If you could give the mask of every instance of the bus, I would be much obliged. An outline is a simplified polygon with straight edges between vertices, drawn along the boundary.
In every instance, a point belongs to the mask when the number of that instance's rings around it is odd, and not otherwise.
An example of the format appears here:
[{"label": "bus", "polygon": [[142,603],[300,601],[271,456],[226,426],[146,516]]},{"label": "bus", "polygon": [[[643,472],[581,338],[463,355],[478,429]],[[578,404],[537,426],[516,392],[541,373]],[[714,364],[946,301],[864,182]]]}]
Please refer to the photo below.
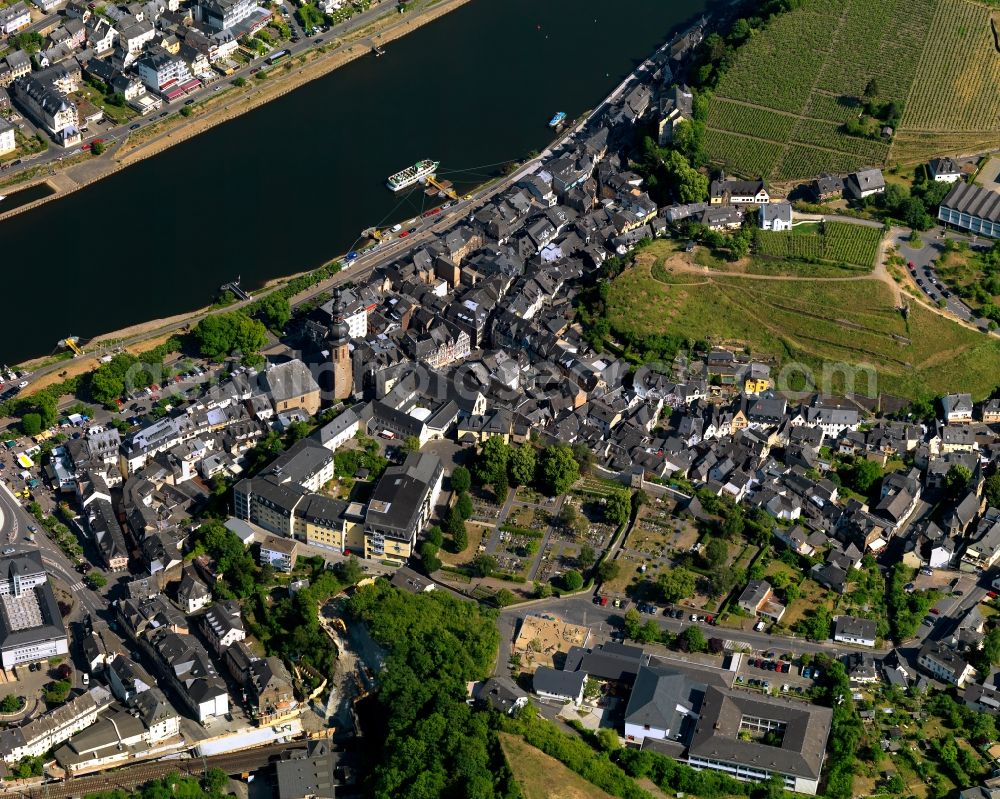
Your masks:
[{"label": "bus", "polygon": [[291,55],[290,50],[286,49],[283,49],[267,57],[266,61],[267,65],[272,66],[276,64],[285,58]]}]

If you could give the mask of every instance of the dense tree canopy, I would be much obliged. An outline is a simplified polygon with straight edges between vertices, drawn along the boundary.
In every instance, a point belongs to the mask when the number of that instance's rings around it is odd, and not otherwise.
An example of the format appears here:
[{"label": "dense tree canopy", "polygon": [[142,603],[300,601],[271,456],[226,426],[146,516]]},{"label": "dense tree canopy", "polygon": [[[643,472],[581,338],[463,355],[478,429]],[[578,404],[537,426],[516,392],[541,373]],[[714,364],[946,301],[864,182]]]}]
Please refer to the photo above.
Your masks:
[{"label": "dense tree canopy", "polygon": [[193,331],[193,337],[202,355],[212,358],[221,358],[237,353],[241,354],[245,362],[253,362],[259,359],[259,350],[267,343],[267,332],[263,323],[239,311],[229,313],[213,314],[202,319]]},{"label": "dense tree canopy", "polygon": [[486,714],[474,712],[466,703],[466,683],[484,678],[490,672],[500,639],[491,614],[474,603],[463,602],[439,592],[414,595],[398,591],[383,580],[359,590],[349,602],[350,615],[367,624],[373,637],[390,651],[385,668],[380,673],[377,700],[382,710],[378,717],[385,728],[372,738],[381,742],[379,760],[365,794],[381,799],[411,799],[450,796],[490,799],[509,795],[509,775]]}]

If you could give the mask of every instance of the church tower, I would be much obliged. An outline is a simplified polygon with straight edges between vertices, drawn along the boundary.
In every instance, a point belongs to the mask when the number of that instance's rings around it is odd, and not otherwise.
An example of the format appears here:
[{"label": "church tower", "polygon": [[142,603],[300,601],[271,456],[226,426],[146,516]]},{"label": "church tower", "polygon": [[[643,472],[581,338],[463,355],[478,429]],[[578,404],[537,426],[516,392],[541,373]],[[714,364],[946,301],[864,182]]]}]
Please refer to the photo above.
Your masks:
[{"label": "church tower", "polygon": [[335,400],[343,400],[353,395],[353,368],[349,344],[350,338],[350,329],[346,322],[339,318],[330,329],[331,349],[331,355],[333,367],[333,392]]}]

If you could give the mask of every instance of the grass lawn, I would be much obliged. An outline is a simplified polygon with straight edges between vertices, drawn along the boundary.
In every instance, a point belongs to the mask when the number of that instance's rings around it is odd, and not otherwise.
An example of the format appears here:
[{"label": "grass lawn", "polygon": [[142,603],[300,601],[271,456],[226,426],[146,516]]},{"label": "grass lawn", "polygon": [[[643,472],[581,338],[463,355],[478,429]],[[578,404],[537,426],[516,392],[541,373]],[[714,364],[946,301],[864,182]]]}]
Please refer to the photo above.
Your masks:
[{"label": "grass lawn", "polygon": [[463,552],[455,553],[449,550],[449,536],[445,535],[445,544],[439,551],[438,556],[445,565],[460,566],[470,563],[478,552],[480,544],[484,542],[493,528],[490,526],[471,521],[466,523],[469,544]]},{"label": "grass lawn", "polygon": [[499,733],[500,743],[510,767],[525,799],[610,799],[610,795],[588,782],[555,759],[526,743],[522,738],[506,733]]},{"label": "grass lawn", "polygon": [[828,608],[832,609],[834,602],[827,598],[827,590],[811,579],[805,579],[800,586],[800,596],[787,609],[781,620],[781,624],[786,628],[790,628],[798,621],[806,616],[807,612],[823,604]]},{"label": "grass lawn", "polygon": [[[882,392],[908,397],[957,391],[971,392],[976,400],[988,395],[995,385],[994,375],[1000,368],[1000,343],[916,305],[906,320],[896,309],[888,286],[872,279],[834,281],[764,280],[691,274],[691,285],[665,285],[650,273],[655,259],[643,258],[612,282],[608,300],[608,314],[612,330],[641,337],[668,332],[692,340],[706,339],[718,346],[748,347],[756,356],[771,355],[786,365],[793,362],[804,365],[827,392],[843,391],[854,366],[856,394]],[[656,242],[647,249],[652,255],[673,253],[671,244]],[[786,388],[805,388],[798,368]],[[875,373],[875,386],[868,386],[871,367]]]}]

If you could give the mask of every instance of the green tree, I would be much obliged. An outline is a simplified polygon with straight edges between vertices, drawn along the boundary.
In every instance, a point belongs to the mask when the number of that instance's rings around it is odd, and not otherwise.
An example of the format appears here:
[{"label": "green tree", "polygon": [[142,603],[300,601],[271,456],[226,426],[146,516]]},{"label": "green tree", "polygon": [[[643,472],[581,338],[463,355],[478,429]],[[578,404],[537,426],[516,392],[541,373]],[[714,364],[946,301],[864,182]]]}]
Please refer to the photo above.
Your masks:
[{"label": "green tree", "polygon": [[584,569],[588,568],[594,564],[596,560],[596,554],[594,550],[591,546],[585,544],[581,546],[579,553],[576,558],[577,563]]},{"label": "green tree", "polygon": [[67,680],[58,680],[48,684],[45,689],[44,696],[45,701],[51,705],[56,705],[65,702],[72,687],[71,683]]},{"label": "green tree", "polygon": [[233,85],[238,88],[241,88],[247,85],[246,79],[241,76],[233,80]]},{"label": "green tree", "polygon": [[91,154],[94,156],[99,156],[103,154],[106,149],[106,144],[102,141],[98,140],[91,143]]},{"label": "green tree", "polygon": [[191,106],[184,106],[180,109],[180,113],[184,118],[190,117],[193,111]]},{"label": "green tree", "polygon": [[494,595],[494,600],[499,608],[503,608],[509,606],[517,601],[517,598],[514,593],[507,589],[502,589]]},{"label": "green tree", "polygon": [[42,428],[42,420],[40,414],[32,412],[24,415],[21,419],[21,430],[25,435],[34,436],[41,432]]},{"label": "green tree", "polygon": [[442,563],[438,555],[438,547],[428,540],[421,543],[420,552],[420,557],[422,569],[425,574],[429,575],[441,568]]},{"label": "green tree", "polygon": [[419,438],[416,436],[406,436],[400,446],[401,451],[406,454],[414,453],[419,451],[421,446]]},{"label": "green tree", "polygon": [[987,478],[984,483],[984,495],[987,501],[988,505],[995,507],[1000,507],[1000,471]]},{"label": "green tree", "polygon": [[279,333],[283,332],[292,316],[290,302],[281,292],[273,292],[254,304],[255,313],[267,327]]},{"label": "green tree", "polygon": [[513,450],[509,460],[509,474],[511,482],[516,486],[531,484],[534,478],[536,466],[536,452],[533,445],[526,443]]},{"label": "green tree", "polygon": [[563,574],[563,578],[562,581],[565,588],[570,591],[575,591],[580,589],[583,585],[584,581],[582,575],[577,570],[569,570]]},{"label": "green tree", "polygon": [[945,484],[950,495],[956,497],[962,493],[968,485],[972,477],[972,473],[970,469],[962,464],[956,463],[951,466],[947,472],[945,478]]},{"label": "green tree", "polygon": [[838,473],[849,487],[862,494],[867,494],[872,487],[882,477],[882,469],[877,463],[864,459],[857,459],[854,463],[838,469]]},{"label": "green tree", "polygon": [[459,493],[467,492],[471,487],[471,476],[468,469],[463,466],[456,466],[453,470],[450,478],[452,490]]},{"label": "green tree", "polygon": [[16,712],[21,708],[21,702],[16,695],[8,694],[0,701],[0,713],[9,714]]},{"label": "green tree", "polygon": [[540,489],[548,496],[558,496],[566,493],[569,489],[580,477],[579,467],[571,449],[566,444],[556,444],[546,448],[542,453],[539,472]]},{"label": "green tree", "polygon": [[472,563],[474,569],[479,576],[485,578],[489,577],[496,573],[498,566],[496,559],[492,556],[484,553],[480,553],[475,556]]},{"label": "green tree", "polygon": [[986,663],[992,666],[1000,665],[1000,628],[992,628],[986,634],[983,639],[982,646],[982,656]]},{"label": "green tree", "polygon": [[632,640],[638,640],[641,632],[642,623],[642,619],[637,609],[633,607],[627,610],[624,617],[624,628],[626,637]]},{"label": "green tree", "polygon": [[618,575],[620,571],[619,565],[616,561],[605,558],[598,566],[596,571],[597,579],[603,583],[614,580]]},{"label": "green tree", "polygon": [[682,632],[679,638],[682,648],[689,652],[704,652],[708,649],[707,641],[704,634],[700,628],[692,624]]},{"label": "green tree", "polygon": [[676,567],[660,574],[656,584],[664,601],[668,603],[675,603],[694,594],[696,583],[695,574],[682,567]]},{"label": "green tree", "polygon": [[430,542],[439,548],[443,545],[443,532],[440,526],[436,525],[432,525],[428,530],[425,536],[426,540]]},{"label": "green tree", "polygon": [[511,448],[504,440],[498,437],[490,437],[482,446],[476,458],[475,471],[480,483],[494,485],[501,475],[506,476],[509,461],[511,454]]},{"label": "green tree", "polygon": [[579,470],[581,474],[588,474],[595,461],[595,455],[588,445],[582,442],[578,442],[573,444],[571,448],[574,458],[577,462]]},{"label": "green tree", "polygon": [[353,554],[345,560],[337,564],[334,570],[337,576],[344,584],[349,586],[354,585],[361,581],[365,575],[358,558]]},{"label": "green tree", "polygon": [[201,319],[193,331],[193,337],[201,354],[209,358],[218,359],[239,351],[246,363],[260,363],[259,351],[267,342],[267,330],[261,321],[250,318],[240,310],[228,313],[214,314]]},{"label": "green tree", "polygon": [[100,572],[92,571],[85,576],[85,581],[90,588],[94,590],[99,590],[107,585],[107,579]]},{"label": "green tree", "polygon": [[705,547],[705,559],[709,568],[713,570],[719,569],[728,559],[728,548],[723,540],[716,538],[710,538]]},{"label": "green tree", "polygon": [[462,522],[461,526],[450,530],[452,538],[452,545],[454,553],[460,553],[465,551],[469,544],[468,537],[464,522]]},{"label": "green tree", "polygon": [[617,489],[610,492],[605,499],[606,503],[604,510],[605,516],[608,522],[614,525],[621,525],[628,521],[631,513],[631,500],[629,492],[624,489]]},{"label": "green tree", "polygon": [[455,505],[455,509],[464,521],[469,519],[473,514],[474,507],[469,494],[462,492],[458,497]]},{"label": "green tree", "polygon": [[601,727],[596,734],[596,739],[601,750],[605,752],[611,753],[615,752],[621,748],[621,742],[617,732],[613,729],[606,727]]}]

